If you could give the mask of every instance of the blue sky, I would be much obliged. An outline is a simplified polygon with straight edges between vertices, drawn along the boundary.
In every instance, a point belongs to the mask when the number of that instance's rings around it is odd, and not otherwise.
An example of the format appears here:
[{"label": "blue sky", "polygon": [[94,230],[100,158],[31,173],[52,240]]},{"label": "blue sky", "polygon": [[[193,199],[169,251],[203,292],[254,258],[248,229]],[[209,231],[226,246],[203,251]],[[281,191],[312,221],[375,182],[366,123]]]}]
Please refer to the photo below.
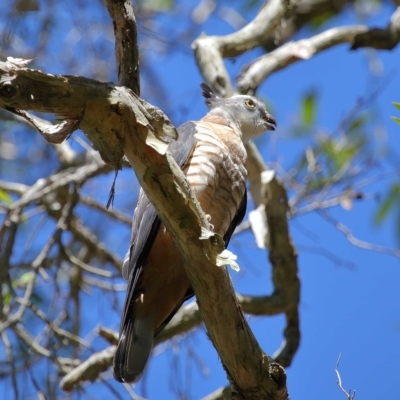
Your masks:
[{"label": "blue sky", "polygon": [[[287,368],[289,393],[292,399],[345,399],[336,385],[335,365],[340,352],[342,356],[340,371],[344,387],[358,390],[356,398],[367,400],[400,398],[398,375],[400,368],[400,290],[400,263],[398,258],[358,248],[353,245],[319,213],[311,213],[291,219],[290,229],[298,254],[299,274],[302,286],[300,310],[302,340],[291,367]],[[371,135],[376,134],[372,150],[380,155],[378,173],[394,170],[394,162],[388,162],[389,150],[396,152],[400,145],[400,127],[389,118],[397,113],[391,102],[400,100],[400,48],[387,52],[361,51],[351,52],[346,44],[324,52],[307,61],[299,62],[273,75],[262,86],[257,94],[271,102],[279,127],[272,139],[267,137],[257,141],[266,161],[271,161],[271,156],[287,170],[294,165],[314,136],[297,139],[290,134],[298,121],[301,101],[305,93],[315,89],[318,95],[316,126],[319,130],[334,131],[359,98],[365,98],[390,75],[391,79],[367,113],[377,115]],[[202,329],[186,337],[156,348],[146,376],[135,390],[140,395],[144,388],[149,399],[177,399],[179,390],[191,399],[198,399],[228,382],[215,351]],[[200,119],[206,111],[200,92],[201,78],[188,42],[164,57],[157,53],[148,58],[168,94],[168,101],[151,97],[146,90],[151,82],[144,81],[142,95],[156,105],[169,107],[165,110],[176,125],[190,119]],[[271,293],[270,270],[265,251],[256,248],[253,236],[247,232],[232,238],[231,250],[239,256],[240,273],[231,275],[238,293],[255,294]],[[395,214],[379,227],[374,224],[373,216],[380,203],[377,198],[355,202],[349,212],[338,206],[328,211],[331,216],[345,224],[360,240],[398,249]],[[53,28],[49,58],[35,61],[40,68],[53,73],[72,73],[62,61],[59,42],[63,43],[66,34],[74,24],[69,6],[63,5],[57,26]],[[88,334],[99,325],[118,329],[119,320],[117,313],[105,314],[104,310],[112,301],[95,291],[81,296],[88,308],[84,312],[83,329]],[[271,355],[280,347],[284,326],[283,315],[271,318],[248,316],[249,322],[263,349]],[[132,213],[137,187],[133,174],[128,170],[122,173],[117,181],[114,207]],[[118,225],[109,241],[122,257],[129,243],[129,228]],[[201,28],[208,34],[228,34],[234,29],[215,15]],[[165,32],[174,33],[184,29],[190,20],[177,20],[160,14],[156,19]],[[113,67],[112,37],[110,32],[104,36],[112,39],[97,44],[95,33],[85,38],[103,50],[107,61]],[[399,175],[394,174],[392,178],[378,181],[365,191],[382,197]],[[261,54],[259,49],[238,58],[236,62],[226,61],[233,79],[244,63]],[[375,17],[361,22],[384,27],[392,11],[392,7],[386,7]],[[330,26],[360,23],[350,9]],[[97,399],[110,399],[98,383],[86,388]],[[371,75],[368,61],[372,56],[382,68],[380,77]],[[105,13],[96,11],[93,15],[93,26],[96,18],[105,18]],[[82,60],[81,71],[75,72],[91,77]],[[101,201],[106,202],[108,189],[98,195]],[[96,339],[96,348],[106,347],[104,340]],[[112,183],[113,175],[103,178],[106,187]],[[244,17],[249,21],[255,14],[256,10],[252,10]],[[7,393],[8,388],[0,383],[0,392]],[[89,186],[84,189],[90,194],[97,189]],[[103,221],[88,221],[92,225],[101,225]],[[313,33],[305,30],[300,37],[306,37]],[[80,54],[79,43],[72,50]],[[122,307],[123,293],[118,296]],[[140,38],[145,39],[145,33],[140,31]]]}]

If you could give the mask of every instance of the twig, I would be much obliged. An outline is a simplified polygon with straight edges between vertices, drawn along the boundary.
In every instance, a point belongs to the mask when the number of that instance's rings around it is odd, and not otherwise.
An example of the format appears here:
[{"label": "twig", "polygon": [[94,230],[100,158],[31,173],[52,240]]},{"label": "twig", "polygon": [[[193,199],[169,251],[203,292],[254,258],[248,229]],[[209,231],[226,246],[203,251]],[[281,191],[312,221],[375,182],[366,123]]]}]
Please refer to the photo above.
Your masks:
[{"label": "twig", "polygon": [[73,234],[76,240],[84,243],[88,248],[91,251],[101,260],[109,262],[116,270],[121,271],[122,265],[122,259],[115,254],[110,251],[105,244],[99,241],[97,237],[90,229],[83,225],[80,219],[76,218],[72,218],[70,222],[69,229]]},{"label": "twig", "polygon": [[49,328],[51,328],[57,336],[67,339],[72,342],[87,348],[90,348],[90,344],[86,341],[78,336],[75,335],[58,326],[46,317],[43,311],[39,309],[37,305],[33,304],[30,300],[27,301],[21,298],[16,298],[15,301],[20,304],[24,304],[32,310],[37,316],[39,318],[47,324]]},{"label": "twig", "polygon": [[348,400],[353,400],[355,397],[356,391],[353,392],[353,394],[351,388],[348,393],[342,386],[341,377],[339,371],[339,365],[341,357],[341,353],[340,353],[336,364],[335,371],[338,379],[337,384],[341,390],[346,396]]},{"label": "twig", "polygon": [[13,203],[10,207],[11,211],[18,208],[23,208],[30,203],[40,199],[49,194],[56,192],[61,188],[67,186],[72,183],[76,185],[82,185],[84,182],[100,172],[107,172],[111,169],[102,162],[94,161],[92,163],[77,167],[72,167],[55,174],[45,179],[40,179],[26,191],[22,195],[20,199]]},{"label": "twig", "polygon": [[132,223],[132,217],[124,213],[117,210],[112,209],[108,209],[102,204],[92,197],[83,195],[81,194],[80,196],[80,200],[82,203],[87,205],[104,213],[113,218],[130,226]]},{"label": "twig", "polygon": [[336,254],[324,248],[320,248],[315,246],[303,245],[299,245],[298,243],[297,248],[300,250],[305,252],[312,253],[320,255],[333,263],[334,265],[339,266],[343,266],[349,269],[355,269],[356,265],[356,264],[352,262],[340,257]]},{"label": "twig", "polygon": [[227,388],[223,387],[222,387],[220,388],[219,388],[214,391],[201,399],[202,400],[223,400],[227,398],[224,396],[224,392],[226,392]]},{"label": "twig", "polygon": [[[31,298],[36,281],[36,277],[41,267],[48,255],[54,243],[58,241],[62,231],[66,228],[66,221],[69,219],[77,200],[75,189],[71,189],[68,200],[63,209],[60,217],[57,223],[55,231],[36,258],[32,263],[32,276],[26,287],[23,300],[18,310],[0,325],[0,333],[9,326],[17,323],[21,321],[27,307],[30,298]],[[17,209],[12,212],[15,212]]]},{"label": "twig", "polygon": [[126,290],[126,286],[127,287],[126,283],[116,284],[111,283],[103,280],[94,278],[87,276],[83,276],[82,281],[87,285],[91,286],[95,286],[101,289],[106,290],[113,292],[127,291]]},{"label": "twig", "polygon": [[18,337],[25,343],[27,347],[39,355],[44,356],[42,357],[50,358],[51,356],[51,352],[43,347],[38,342],[33,339],[31,335],[25,328],[25,327],[20,324],[15,324],[12,328],[14,331],[17,337]]},{"label": "twig", "polygon": [[81,269],[87,272],[104,277],[110,278],[114,276],[112,272],[94,267],[91,266],[82,261],[73,255],[68,248],[64,248],[64,253],[69,261]]},{"label": "twig", "polygon": [[351,230],[342,223],[338,221],[332,217],[326,212],[319,212],[318,214],[327,221],[331,224],[335,226],[341,233],[343,233],[347,240],[352,244],[357,247],[363,248],[363,249],[376,252],[385,254],[397,257],[400,257],[400,250],[394,249],[364,241],[361,240],[355,237]]},{"label": "twig", "polygon": [[7,358],[11,367],[11,377],[12,385],[14,392],[15,399],[19,399],[19,394],[17,380],[17,373],[14,362],[14,358],[12,350],[11,343],[9,340],[7,333],[4,331],[0,333],[4,344],[7,356]]}]

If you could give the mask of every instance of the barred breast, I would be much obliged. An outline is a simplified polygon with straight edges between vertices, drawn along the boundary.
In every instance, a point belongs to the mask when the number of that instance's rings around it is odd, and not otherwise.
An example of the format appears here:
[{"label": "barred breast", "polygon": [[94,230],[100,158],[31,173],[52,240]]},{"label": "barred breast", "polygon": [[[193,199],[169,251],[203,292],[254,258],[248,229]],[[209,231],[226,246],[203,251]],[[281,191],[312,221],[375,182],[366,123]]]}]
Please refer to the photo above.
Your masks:
[{"label": "barred breast", "polygon": [[214,227],[214,231],[223,236],[227,230],[238,209],[244,194],[247,174],[245,167],[246,153],[241,139],[233,128],[223,125],[199,120],[197,124],[196,143],[194,149],[183,167],[184,172],[204,212],[212,217],[210,222]]}]

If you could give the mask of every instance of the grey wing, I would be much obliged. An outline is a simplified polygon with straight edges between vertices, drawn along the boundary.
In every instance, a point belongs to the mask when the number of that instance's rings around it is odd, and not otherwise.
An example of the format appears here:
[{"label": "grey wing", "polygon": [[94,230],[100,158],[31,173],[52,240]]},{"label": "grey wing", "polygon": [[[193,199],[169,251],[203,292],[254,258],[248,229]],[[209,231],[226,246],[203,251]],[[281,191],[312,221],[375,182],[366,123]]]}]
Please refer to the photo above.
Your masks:
[{"label": "grey wing", "polygon": [[243,220],[246,212],[247,204],[247,190],[246,188],[242,199],[238,209],[235,216],[232,221],[227,231],[224,236],[225,246],[227,248],[230,241],[231,237],[234,232],[236,228]]},{"label": "grey wing", "polygon": [[[154,207],[143,190],[141,188],[139,196],[139,200],[134,214],[132,227],[131,244],[130,249],[125,257],[122,269],[123,276],[128,282],[128,286],[125,301],[123,315],[121,321],[121,329],[124,326],[131,303],[136,299],[138,291],[137,285],[142,271],[143,265],[152,246],[160,226],[161,222]],[[179,166],[182,167],[193,149],[195,143],[196,123],[191,121],[182,125],[177,129],[179,136],[178,140],[171,143],[168,149]]]}]

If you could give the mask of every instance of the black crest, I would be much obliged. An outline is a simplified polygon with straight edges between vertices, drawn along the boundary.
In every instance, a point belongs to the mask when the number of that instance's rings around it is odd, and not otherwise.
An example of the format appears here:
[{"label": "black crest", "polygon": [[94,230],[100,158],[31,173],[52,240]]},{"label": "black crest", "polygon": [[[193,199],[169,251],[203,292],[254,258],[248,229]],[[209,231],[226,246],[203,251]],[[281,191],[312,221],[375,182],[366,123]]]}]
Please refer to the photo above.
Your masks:
[{"label": "black crest", "polygon": [[218,97],[210,87],[205,83],[201,83],[202,93],[203,97],[207,100],[205,102],[206,104],[210,109],[215,107],[218,99],[220,99]]}]

